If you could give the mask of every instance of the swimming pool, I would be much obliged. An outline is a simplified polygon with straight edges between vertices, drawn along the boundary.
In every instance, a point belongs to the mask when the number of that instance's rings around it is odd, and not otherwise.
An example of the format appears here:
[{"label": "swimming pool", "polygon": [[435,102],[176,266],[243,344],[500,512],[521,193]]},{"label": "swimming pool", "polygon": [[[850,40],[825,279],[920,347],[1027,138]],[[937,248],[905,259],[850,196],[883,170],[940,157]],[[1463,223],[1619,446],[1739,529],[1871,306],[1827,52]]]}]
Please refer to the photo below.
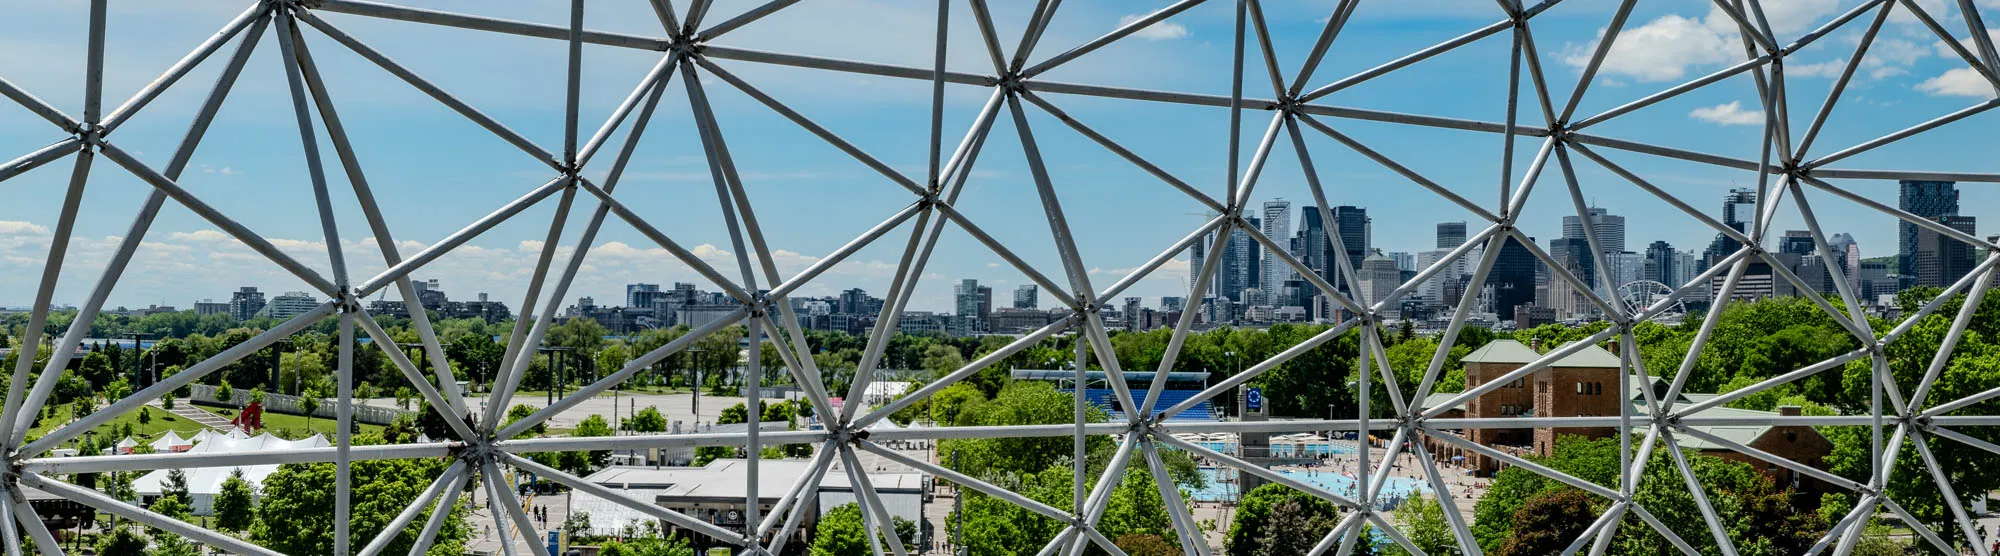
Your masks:
[{"label": "swimming pool", "polygon": [[[1358,498],[1355,480],[1332,470],[1287,470],[1277,471],[1282,475],[1325,489],[1335,494],[1350,498]],[[1205,467],[1200,470],[1208,480],[1208,487],[1192,494],[1195,501],[1212,502],[1231,500],[1237,496],[1235,478],[1238,470]],[[1420,480],[1400,477],[1390,477],[1384,484],[1377,498],[1386,500],[1405,498],[1414,493],[1422,493],[1428,496],[1434,496],[1427,484]]]}]

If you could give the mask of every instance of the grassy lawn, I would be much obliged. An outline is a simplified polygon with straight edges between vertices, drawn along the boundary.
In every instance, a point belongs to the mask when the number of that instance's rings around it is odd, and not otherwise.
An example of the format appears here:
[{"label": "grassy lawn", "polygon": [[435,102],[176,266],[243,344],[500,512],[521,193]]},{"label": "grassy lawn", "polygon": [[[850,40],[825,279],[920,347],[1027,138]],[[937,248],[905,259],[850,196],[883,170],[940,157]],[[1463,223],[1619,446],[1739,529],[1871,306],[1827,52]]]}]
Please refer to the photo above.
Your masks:
[{"label": "grassy lawn", "polygon": [[[263,423],[267,431],[279,437],[296,440],[309,437],[313,434],[324,434],[331,441],[337,429],[336,423],[333,419],[319,418],[312,418],[309,423],[307,417],[266,411],[263,415]],[[360,422],[359,429],[362,433],[380,433],[385,427]],[[236,410],[221,408],[205,408],[226,418],[232,418],[237,414]]]},{"label": "grassy lawn", "polygon": [[[93,429],[97,438],[123,438],[117,434],[129,423],[132,437],[142,444],[148,444],[169,430],[177,431],[183,437],[191,436],[204,428],[200,425],[159,408],[142,407],[138,410],[126,413]],[[51,406],[50,415],[37,424],[29,433],[30,438],[40,437],[71,421],[71,405]],[[150,418],[142,423],[140,417],[141,412],[149,413]]]}]

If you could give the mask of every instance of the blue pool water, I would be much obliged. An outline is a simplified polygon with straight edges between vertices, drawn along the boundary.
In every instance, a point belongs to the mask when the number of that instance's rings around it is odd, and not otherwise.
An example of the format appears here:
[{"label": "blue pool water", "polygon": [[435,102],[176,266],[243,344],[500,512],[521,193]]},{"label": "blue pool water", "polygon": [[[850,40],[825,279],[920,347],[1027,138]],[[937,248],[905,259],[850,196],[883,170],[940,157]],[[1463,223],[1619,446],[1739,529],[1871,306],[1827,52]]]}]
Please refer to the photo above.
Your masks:
[{"label": "blue pool water", "polygon": [[[1279,470],[1282,475],[1325,489],[1333,493],[1350,498],[1358,497],[1355,480],[1332,470]],[[1192,493],[1196,501],[1212,502],[1229,500],[1237,496],[1235,477],[1238,472],[1234,469],[1224,469],[1205,467],[1200,470],[1208,480],[1208,488]],[[1392,477],[1384,485],[1378,499],[1404,498],[1414,493],[1423,493],[1428,496],[1434,496],[1423,481],[1408,478]]]}]

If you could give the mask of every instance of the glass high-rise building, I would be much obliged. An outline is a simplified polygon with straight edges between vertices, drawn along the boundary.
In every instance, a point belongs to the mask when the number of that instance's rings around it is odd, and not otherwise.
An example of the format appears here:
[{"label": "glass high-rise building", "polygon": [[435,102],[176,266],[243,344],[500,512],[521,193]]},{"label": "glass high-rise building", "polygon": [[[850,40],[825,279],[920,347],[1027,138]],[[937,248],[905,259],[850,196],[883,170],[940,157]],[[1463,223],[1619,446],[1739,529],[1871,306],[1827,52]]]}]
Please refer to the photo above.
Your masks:
[{"label": "glass high-rise building", "polygon": [[[1898,208],[1915,215],[1936,220],[1941,217],[1958,215],[1959,205],[1959,193],[1953,181],[1935,181],[1903,180],[1899,183]],[[1917,276],[1919,271],[1917,267],[1919,232],[1922,228],[1910,222],[1898,221],[1898,273],[1906,277]]]},{"label": "glass high-rise building", "polygon": [[1447,250],[1454,249],[1465,243],[1467,236],[1467,227],[1465,221],[1457,221],[1453,222],[1441,222],[1436,225],[1436,248]]}]

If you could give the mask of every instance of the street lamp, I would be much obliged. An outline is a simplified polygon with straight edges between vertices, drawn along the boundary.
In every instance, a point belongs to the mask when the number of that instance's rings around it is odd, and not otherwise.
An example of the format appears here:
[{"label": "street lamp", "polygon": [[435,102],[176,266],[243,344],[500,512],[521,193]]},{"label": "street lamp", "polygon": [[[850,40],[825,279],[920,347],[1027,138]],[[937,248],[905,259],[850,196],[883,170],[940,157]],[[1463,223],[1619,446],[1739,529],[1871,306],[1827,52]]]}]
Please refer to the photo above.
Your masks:
[{"label": "street lamp", "polygon": [[699,398],[701,386],[701,375],[699,365],[699,354],[706,350],[694,347],[689,347],[685,351],[689,356],[689,369],[693,375],[693,379],[691,383],[691,390],[692,398],[691,411],[693,418],[690,423],[691,427],[698,427],[700,418],[699,411]]}]

